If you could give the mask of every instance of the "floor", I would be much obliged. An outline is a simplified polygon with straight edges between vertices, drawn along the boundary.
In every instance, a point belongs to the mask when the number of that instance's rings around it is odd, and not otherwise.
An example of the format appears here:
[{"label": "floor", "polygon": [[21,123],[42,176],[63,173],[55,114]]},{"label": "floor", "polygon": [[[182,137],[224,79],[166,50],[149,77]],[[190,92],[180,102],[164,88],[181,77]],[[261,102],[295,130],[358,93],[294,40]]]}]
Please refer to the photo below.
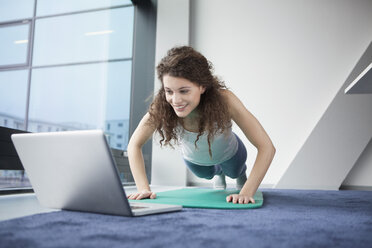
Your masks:
[{"label": "floor", "polygon": [[[372,243],[372,191],[342,190],[338,191],[316,190],[298,190],[262,189],[264,197],[264,203],[261,208],[244,210],[185,208],[177,212],[132,218],[128,217],[67,211],[59,211],[3,221],[0,226],[0,244],[1,248],[26,247],[108,247],[112,248],[119,247],[143,248],[160,247],[194,247],[211,247],[215,248],[244,247],[274,247],[278,248],[307,247],[370,248]],[[1,200],[0,204],[4,209],[4,202],[16,202],[16,198],[10,201]],[[157,193],[161,188],[152,187]],[[8,218],[11,211],[7,208]]]}]

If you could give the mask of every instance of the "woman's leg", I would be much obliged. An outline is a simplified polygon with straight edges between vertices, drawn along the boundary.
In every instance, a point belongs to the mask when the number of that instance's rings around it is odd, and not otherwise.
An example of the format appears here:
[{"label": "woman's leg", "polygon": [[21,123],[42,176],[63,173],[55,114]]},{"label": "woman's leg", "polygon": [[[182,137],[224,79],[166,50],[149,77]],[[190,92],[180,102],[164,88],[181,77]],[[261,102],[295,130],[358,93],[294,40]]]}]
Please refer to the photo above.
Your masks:
[{"label": "woman's leg", "polygon": [[232,178],[237,178],[242,175],[245,174],[246,168],[245,162],[247,157],[247,152],[245,147],[243,143],[238,136],[234,134],[237,138],[238,142],[238,149],[235,155],[230,159],[218,165],[204,166],[198,165],[184,159],[187,166],[197,177],[208,179],[212,179],[216,175],[221,175],[222,173]]},{"label": "woman's leg", "polygon": [[238,149],[235,155],[230,159],[220,164],[223,173],[229,177],[232,178],[237,178],[243,175],[243,173],[244,175],[247,168],[245,163],[246,161],[247,156],[247,152],[245,147],[243,143],[240,139],[236,134],[233,134],[237,137],[238,143]]},{"label": "woman's leg", "polygon": [[215,176],[213,175],[218,175],[222,173],[221,167],[220,165],[204,166],[198,165],[191,162],[187,160],[184,160],[188,168],[197,176],[201,178],[207,179],[211,179]]}]

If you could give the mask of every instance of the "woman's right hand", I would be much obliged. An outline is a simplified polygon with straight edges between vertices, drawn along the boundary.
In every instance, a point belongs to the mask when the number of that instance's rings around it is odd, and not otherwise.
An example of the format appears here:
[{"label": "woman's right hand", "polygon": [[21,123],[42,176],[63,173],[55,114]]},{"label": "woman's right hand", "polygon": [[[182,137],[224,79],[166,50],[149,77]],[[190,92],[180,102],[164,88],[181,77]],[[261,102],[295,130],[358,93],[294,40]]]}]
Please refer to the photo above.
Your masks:
[{"label": "woman's right hand", "polygon": [[153,199],[157,198],[155,193],[148,190],[143,190],[135,193],[133,193],[128,195],[127,198],[133,200],[139,200],[148,198]]}]

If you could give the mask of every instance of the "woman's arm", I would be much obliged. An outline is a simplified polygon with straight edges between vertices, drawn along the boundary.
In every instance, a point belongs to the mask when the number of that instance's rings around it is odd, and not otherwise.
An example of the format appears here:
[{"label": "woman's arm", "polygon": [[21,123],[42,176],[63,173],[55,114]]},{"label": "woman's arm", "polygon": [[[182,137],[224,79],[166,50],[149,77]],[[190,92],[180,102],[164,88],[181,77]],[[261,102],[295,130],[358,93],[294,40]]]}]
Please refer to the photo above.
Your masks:
[{"label": "woman's arm", "polygon": [[255,162],[251,172],[246,182],[238,195],[231,195],[226,198],[228,202],[232,201],[234,203],[245,203],[254,202],[253,197],[264,177],[271,163],[276,151],[274,146],[271,140],[257,119],[248,111],[240,100],[231,92],[224,89],[223,94],[226,98],[229,109],[232,119],[240,128],[248,139],[258,150]]},{"label": "woman's arm", "polygon": [[133,194],[128,195],[128,199],[134,199],[138,200],[144,198],[154,198],[156,197],[155,193],[151,192],[151,191],[146,174],[145,167],[142,150],[143,146],[156,130],[148,123],[150,115],[147,113],[142,119],[131,137],[128,146],[128,157],[131,170],[133,177],[137,187],[138,192]]}]

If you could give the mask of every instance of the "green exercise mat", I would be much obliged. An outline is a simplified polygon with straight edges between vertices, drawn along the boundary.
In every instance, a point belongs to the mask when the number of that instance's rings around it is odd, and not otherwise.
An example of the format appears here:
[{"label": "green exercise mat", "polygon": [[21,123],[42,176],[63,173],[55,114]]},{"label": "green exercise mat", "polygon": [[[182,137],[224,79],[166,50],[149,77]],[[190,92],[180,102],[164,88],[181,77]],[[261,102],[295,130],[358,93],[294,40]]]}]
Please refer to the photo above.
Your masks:
[{"label": "green exercise mat", "polygon": [[[226,202],[226,197],[231,194],[236,194],[240,191],[229,189],[223,190],[219,190],[200,188],[185,188],[181,189],[161,192],[157,193],[157,199],[143,199],[139,201],[144,202],[149,202],[153,203],[166,204],[181,205],[187,208],[202,208],[225,209],[243,209],[258,208],[263,205],[263,196],[262,192],[258,191],[254,194],[255,203],[243,204],[234,204],[230,202]],[[128,200],[133,202],[137,200],[135,200]]]}]

